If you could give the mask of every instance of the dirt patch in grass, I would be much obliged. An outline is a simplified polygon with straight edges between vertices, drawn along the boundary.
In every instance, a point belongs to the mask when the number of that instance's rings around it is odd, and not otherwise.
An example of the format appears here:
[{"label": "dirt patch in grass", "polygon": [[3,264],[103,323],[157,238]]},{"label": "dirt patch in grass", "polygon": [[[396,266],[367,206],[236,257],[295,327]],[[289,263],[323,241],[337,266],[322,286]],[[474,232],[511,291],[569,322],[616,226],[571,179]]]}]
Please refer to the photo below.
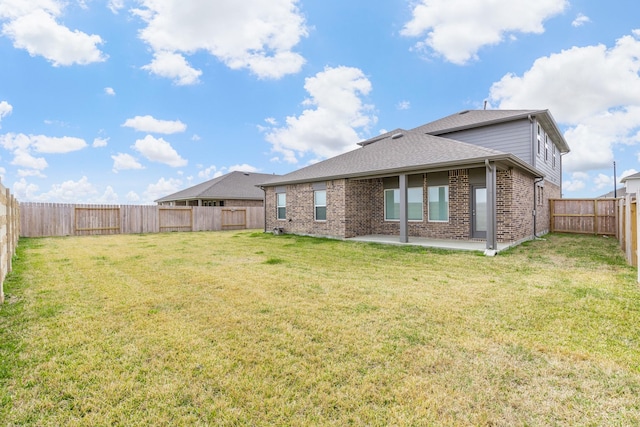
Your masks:
[{"label": "dirt patch in grass", "polygon": [[632,425],[640,423],[640,335],[640,294],[634,270],[627,266],[614,240],[588,236],[552,235],[489,258],[474,254],[247,232],[136,235],[22,240],[12,274],[5,287],[13,303],[1,306],[0,420],[9,425],[589,425]]}]

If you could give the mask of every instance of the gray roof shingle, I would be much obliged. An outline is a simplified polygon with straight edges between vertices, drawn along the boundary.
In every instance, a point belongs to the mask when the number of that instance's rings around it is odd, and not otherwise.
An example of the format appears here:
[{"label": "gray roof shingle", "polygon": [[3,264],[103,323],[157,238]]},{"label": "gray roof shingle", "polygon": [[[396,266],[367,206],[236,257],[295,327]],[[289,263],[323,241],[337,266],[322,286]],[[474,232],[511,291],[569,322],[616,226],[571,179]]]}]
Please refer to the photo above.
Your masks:
[{"label": "gray roof shingle", "polygon": [[257,185],[278,176],[275,175],[235,171],[196,185],[161,198],[154,202],[162,202],[182,200],[203,199],[227,199],[250,200],[264,200],[264,193]]},{"label": "gray roof shingle", "polygon": [[431,135],[415,130],[409,131],[399,129],[361,143],[363,147],[303,168],[263,183],[262,186],[271,186],[334,179],[363,177],[431,169],[483,163],[485,159],[506,161],[511,164],[515,164],[535,175],[541,173],[511,154],[471,144]]}]

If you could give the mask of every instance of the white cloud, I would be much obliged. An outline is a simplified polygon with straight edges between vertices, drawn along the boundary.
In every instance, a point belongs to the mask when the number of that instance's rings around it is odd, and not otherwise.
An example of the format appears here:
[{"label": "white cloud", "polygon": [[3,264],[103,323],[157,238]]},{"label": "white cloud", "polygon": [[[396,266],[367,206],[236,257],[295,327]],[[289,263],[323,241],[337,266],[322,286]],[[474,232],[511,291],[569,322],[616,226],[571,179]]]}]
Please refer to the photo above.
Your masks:
[{"label": "white cloud", "polygon": [[108,7],[112,13],[117,14],[118,12],[124,8],[124,0],[109,0],[108,3]]},{"label": "white cloud", "polygon": [[127,119],[122,126],[129,127],[141,132],[169,134],[184,132],[186,130],[187,126],[179,120],[173,121],[155,119],[155,118],[149,115],[137,116],[131,119]]},{"label": "white cloud", "polygon": [[222,171],[218,171],[216,166],[213,165],[209,167],[202,170],[198,172],[198,177],[206,181],[207,180],[215,178],[224,174],[223,173]]},{"label": "white cloud", "polygon": [[274,151],[283,155],[286,162],[297,163],[299,158],[309,153],[324,158],[338,154],[354,148],[356,143],[362,139],[357,130],[369,131],[369,126],[378,121],[373,112],[373,107],[364,103],[361,97],[367,95],[371,90],[371,83],[359,69],[341,66],[336,68],[328,67],[314,77],[305,79],[305,88],[311,97],[302,104],[316,108],[304,110],[299,117],[287,116],[285,127],[272,128],[266,136],[266,140],[271,143]]},{"label": "white cloud", "polygon": [[597,190],[600,190],[604,188],[612,188],[613,190],[614,184],[614,180],[612,176],[604,175],[606,174],[599,173],[594,179],[593,181]]},{"label": "white cloud", "polygon": [[160,178],[157,183],[148,185],[146,190],[144,194],[144,197],[147,202],[152,202],[163,197],[176,192],[182,188],[182,181],[178,179],[168,178],[170,179]]},{"label": "white cloud", "polygon": [[151,161],[162,163],[174,167],[186,166],[188,162],[177,153],[168,142],[161,138],[157,139],[150,135],[148,135],[143,139],[137,140],[133,147],[132,147],[146,158]]},{"label": "white cloud", "polygon": [[405,100],[406,101],[401,101],[396,105],[396,109],[401,110],[408,110],[412,107],[411,106],[410,102]]},{"label": "white cloud", "polygon": [[46,159],[42,157],[35,157],[31,152],[50,154],[52,153],[61,154],[79,150],[87,146],[86,142],[82,139],[73,137],[50,137],[42,135],[36,135],[14,134],[10,133],[8,134],[0,135],[0,145],[7,150],[12,152],[14,157],[11,164],[22,167],[41,171],[48,167]]},{"label": "white cloud", "polygon": [[83,176],[80,180],[76,181],[71,180],[65,181],[60,184],[53,184],[50,191],[36,195],[30,196],[37,201],[72,202],[86,201],[98,194],[98,192],[94,185],[90,183],[87,177]]},{"label": "white cloud", "polygon": [[18,169],[17,173],[19,177],[31,177],[46,178],[46,174],[45,176],[40,170],[30,169]]},{"label": "white cloud", "polygon": [[93,202],[103,204],[117,204],[119,199],[118,195],[115,191],[111,186],[107,186],[103,194],[96,199],[93,200]]},{"label": "white cloud", "polygon": [[153,74],[163,77],[173,79],[174,83],[178,85],[189,85],[198,83],[201,75],[203,71],[192,68],[182,54],[170,52],[163,51],[154,53],[154,58],[151,63],[141,68]]},{"label": "white cloud", "polygon": [[19,149],[14,151],[14,158],[11,163],[12,165],[34,169],[40,171],[46,169],[48,165],[47,161],[41,157],[35,157],[25,150]]},{"label": "white cloud", "polygon": [[530,69],[521,76],[507,74],[492,86],[490,92],[491,100],[502,109],[549,109],[559,123],[568,127],[565,136],[572,151],[563,159],[566,171],[584,171],[610,167],[613,160],[613,148],[615,144],[637,144],[640,140],[640,31],[635,30],[632,35],[621,37],[611,49],[603,45],[576,47],[536,60]]},{"label": "white cloud", "polygon": [[117,174],[121,170],[128,170],[133,169],[135,170],[140,169],[144,169],[144,166],[137,161],[134,157],[128,154],[124,153],[119,153],[110,157],[114,160],[112,171]]},{"label": "white cloud", "polygon": [[36,152],[45,153],[67,153],[80,150],[88,146],[84,139],[73,137],[50,137],[42,135],[30,135],[32,145]]},{"label": "white cloud", "polygon": [[7,116],[7,115],[11,114],[11,113],[13,109],[12,105],[5,101],[1,101],[3,102],[0,102],[0,124],[1,122],[3,117]]},{"label": "white cloud", "polygon": [[114,89],[110,87],[105,87],[104,89],[104,93],[110,96],[115,96],[116,94]]},{"label": "white cloud", "polygon": [[245,163],[246,164],[238,164],[230,166],[227,168],[227,172],[239,171],[241,172],[256,173],[260,171],[260,169]]},{"label": "white cloud", "polygon": [[590,18],[585,15],[581,13],[579,13],[572,23],[573,28],[574,27],[579,27],[587,23],[591,22]]},{"label": "white cloud", "polygon": [[128,202],[132,203],[139,202],[141,198],[140,197],[137,193],[133,191],[129,191],[125,197]]},{"label": "white cloud", "polygon": [[32,183],[28,183],[25,178],[21,178],[20,180],[15,182],[12,187],[12,191],[16,198],[22,202],[32,201],[36,201],[36,192],[40,189],[37,185]]},{"label": "white cloud", "polygon": [[154,61],[144,68],[155,74],[173,79],[180,84],[192,84],[197,82],[200,71],[190,66],[182,54],[189,55],[201,50],[208,52],[232,69],[247,69],[261,78],[279,78],[285,75],[298,72],[304,63],[302,56],[292,50],[307,33],[304,20],[297,7],[298,0],[245,0],[240,8],[234,2],[212,2],[208,0],[141,0],[142,7],[132,11],[148,25],[140,33],[140,38],[150,45],[154,52]]},{"label": "white cloud", "polygon": [[211,165],[211,166],[198,172],[198,177],[205,180],[216,178],[230,172],[237,171],[253,173],[261,172],[259,168],[246,164],[238,164],[227,167],[221,167],[219,170],[215,165]]},{"label": "white cloud", "polygon": [[87,34],[78,30],[72,30],[56,21],[62,16],[65,4],[61,1],[55,0],[37,0],[33,1],[15,0],[0,0],[0,18],[7,21],[2,27],[2,34],[12,39],[15,48],[24,49],[32,56],[43,56],[55,66],[64,66],[76,64],[83,65],[106,60],[106,57],[97,46],[103,43],[100,36]]},{"label": "white cloud", "polygon": [[107,146],[110,138],[106,138],[96,137],[93,142],[92,145],[93,148],[98,148]]},{"label": "white cloud", "polygon": [[580,191],[586,187],[586,181],[589,177],[587,173],[581,172],[576,172],[571,175],[571,180],[564,180],[562,185],[563,191],[572,192]]},{"label": "white cloud", "polygon": [[427,37],[415,45],[418,51],[433,52],[444,57],[447,61],[461,65],[477,58],[477,53],[483,46],[500,44],[507,37],[511,39],[517,33],[533,33],[538,34],[544,32],[543,22],[551,17],[564,11],[568,4],[568,0],[540,0],[533,2],[526,0],[498,0],[488,1],[466,0],[420,0],[412,11],[412,19],[401,29],[401,34],[408,37]]},{"label": "white cloud", "polygon": [[623,171],[617,179],[617,182],[620,183],[621,179],[622,179],[628,176],[638,173],[639,172],[635,169],[634,168],[630,169]]}]

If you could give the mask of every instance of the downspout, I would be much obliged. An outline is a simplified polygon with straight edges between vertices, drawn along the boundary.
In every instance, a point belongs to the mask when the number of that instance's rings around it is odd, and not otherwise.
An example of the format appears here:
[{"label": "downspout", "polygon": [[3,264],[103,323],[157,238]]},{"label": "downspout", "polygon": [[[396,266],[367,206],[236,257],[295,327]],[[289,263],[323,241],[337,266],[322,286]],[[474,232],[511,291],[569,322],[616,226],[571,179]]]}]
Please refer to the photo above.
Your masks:
[{"label": "downspout", "polygon": [[267,231],[267,224],[266,205],[266,191],[265,187],[261,186],[260,185],[260,189],[262,189],[264,194],[263,202],[263,206],[264,224],[264,233],[268,232]]},{"label": "downspout", "polygon": [[543,181],[545,177],[537,177],[534,179],[533,188],[533,212],[532,210],[533,218],[533,234],[534,240],[538,238],[537,233],[537,213],[536,206],[537,200],[536,196],[537,184]]}]

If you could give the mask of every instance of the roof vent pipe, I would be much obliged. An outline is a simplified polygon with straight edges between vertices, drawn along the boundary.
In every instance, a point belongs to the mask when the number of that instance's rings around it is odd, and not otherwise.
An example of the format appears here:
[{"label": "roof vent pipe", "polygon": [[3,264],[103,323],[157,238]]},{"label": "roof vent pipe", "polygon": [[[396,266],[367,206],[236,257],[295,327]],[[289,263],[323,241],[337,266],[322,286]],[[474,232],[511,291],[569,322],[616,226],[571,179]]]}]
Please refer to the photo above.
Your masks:
[{"label": "roof vent pipe", "polygon": [[397,133],[391,136],[392,139],[398,139],[402,137],[403,137],[403,133]]}]

